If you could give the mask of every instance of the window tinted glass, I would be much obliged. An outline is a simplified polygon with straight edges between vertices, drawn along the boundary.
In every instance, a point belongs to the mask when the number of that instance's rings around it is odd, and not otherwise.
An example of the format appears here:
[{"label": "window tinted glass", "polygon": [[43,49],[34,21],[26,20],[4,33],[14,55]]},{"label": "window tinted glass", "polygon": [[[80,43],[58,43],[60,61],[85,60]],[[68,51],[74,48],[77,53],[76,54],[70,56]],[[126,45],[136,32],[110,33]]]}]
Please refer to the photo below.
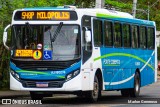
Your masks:
[{"label": "window tinted glass", "polygon": [[105,21],[104,24],[104,34],[105,42],[105,46],[112,46],[112,23],[107,21]]},{"label": "window tinted glass", "polygon": [[147,43],[147,47],[150,49],[154,49],[154,38],[155,40],[154,32],[154,28],[149,28],[147,29],[148,33],[148,36],[147,41],[148,39]]},{"label": "window tinted glass", "polygon": [[94,19],[96,20],[93,20],[93,26],[94,40],[94,45],[97,46],[101,46],[102,44],[102,38],[101,40],[102,36],[102,21],[98,20]]},{"label": "window tinted glass", "polygon": [[132,47],[134,48],[138,48],[138,26],[133,25],[132,28]]},{"label": "window tinted glass", "polygon": [[123,24],[123,43],[124,45],[122,46],[126,47],[130,47],[130,25],[128,24]]},{"label": "window tinted glass", "polygon": [[120,23],[116,22],[115,24],[114,22],[114,46],[117,47],[121,47],[121,27]]},{"label": "window tinted glass", "polygon": [[146,48],[146,28],[143,26],[141,26],[140,29],[140,38],[139,36],[140,42],[140,48]]}]

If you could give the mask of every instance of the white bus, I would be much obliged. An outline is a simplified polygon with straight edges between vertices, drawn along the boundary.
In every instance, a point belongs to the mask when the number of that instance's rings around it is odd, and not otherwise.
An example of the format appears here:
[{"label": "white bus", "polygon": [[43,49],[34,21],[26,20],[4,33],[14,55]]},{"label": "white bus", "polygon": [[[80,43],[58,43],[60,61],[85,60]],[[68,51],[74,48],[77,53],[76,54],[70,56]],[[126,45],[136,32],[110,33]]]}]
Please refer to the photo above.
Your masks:
[{"label": "white bus", "polygon": [[[139,96],[140,91],[140,87],[153,83],[157,81],[157,70],[156,72],[157,59],[155,41],[155,22],[151,21],[136,19],[127,13],[104,9],[83,9],[73,8],[48,7],[44,8],[27,8],[14,10],[11,24],[4,29],[3,40],[4,46],[11,51],[10,66],[10,89],[15,90],[30,91],[31,99],[41,99],[44,97],[52,96],[52,94],[61,93],[72,93],[82,97],[85,97],[94,102],[101,96],[101,91],[120,90],[123,96],[130,96],[135,97]],[[7,46],[7,29],[11,27],[11,47]]]}]

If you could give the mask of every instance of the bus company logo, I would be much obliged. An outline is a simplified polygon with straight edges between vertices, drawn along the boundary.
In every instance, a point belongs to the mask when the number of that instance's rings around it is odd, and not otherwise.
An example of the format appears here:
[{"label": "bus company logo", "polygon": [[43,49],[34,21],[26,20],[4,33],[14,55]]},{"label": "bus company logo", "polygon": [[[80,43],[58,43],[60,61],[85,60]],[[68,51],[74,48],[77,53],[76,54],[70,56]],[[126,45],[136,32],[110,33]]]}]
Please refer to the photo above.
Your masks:
[{"label": "bus company logo", "polygon": [[11,104],[11,102],[12,104],[11,99],[2,99],[2,104]]},{"label": "bus company logo", "polygon": [[36,50],[35,52],[34,50],[33,57],[35,60],[38,60],[42,58],[42,52],[40,50]]},{"label": "bus company logo", "polygon": [[104,59],[103,61],[103,65],[106,66],[120,66],[120,60],[118,59]]},{"label": "bus company logo", "polygon": [[55,74],[59,75],[66,74],[66,71],[52,71],[51,74]]},{"label": "bus company logo", "polygon": [[37,70],[48,70],[48,68],[37,68]]},{"label": "bus company logo", "polygon": [[16,104],[42,104],[41,100],[22,100],[8,99],[2,99],[2,104],[7,105],[14,104],[18,105]]}]

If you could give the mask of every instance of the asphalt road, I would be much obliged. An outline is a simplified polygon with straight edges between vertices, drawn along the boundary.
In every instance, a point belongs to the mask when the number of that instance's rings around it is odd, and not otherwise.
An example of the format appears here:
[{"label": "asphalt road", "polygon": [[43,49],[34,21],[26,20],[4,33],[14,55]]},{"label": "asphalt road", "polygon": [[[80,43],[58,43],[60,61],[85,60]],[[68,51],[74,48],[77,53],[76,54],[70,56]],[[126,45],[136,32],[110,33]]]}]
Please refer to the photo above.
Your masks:
[{"label": "asphalt road", "polygon": [[[38,104],[30,105],[25,104],[21,105],[22,104],[10,105],[0,105],[0,107],[6,107],[10,106],[19,107],[23,106],[24,107],[28,107],[32,106],[37,107],[74,107],[129,107],[135,107],[139,106],[144,107],[160,107],[160,81],[158,81],[158,82],[148,86],[142,87],[141,90],[140,97],[136,98],[130,98],[122,97],[120,91],[108,91],[102,92],[102,97],[98,102],[94,103],[89,103],[87,100],[76,97],[78,96],[72,95],[53,95],[53,97],[48,97],[43,99],[42,104]],[[25,101],[30,100],[30,97],[18,97],[10,100],[17,100]]]}]

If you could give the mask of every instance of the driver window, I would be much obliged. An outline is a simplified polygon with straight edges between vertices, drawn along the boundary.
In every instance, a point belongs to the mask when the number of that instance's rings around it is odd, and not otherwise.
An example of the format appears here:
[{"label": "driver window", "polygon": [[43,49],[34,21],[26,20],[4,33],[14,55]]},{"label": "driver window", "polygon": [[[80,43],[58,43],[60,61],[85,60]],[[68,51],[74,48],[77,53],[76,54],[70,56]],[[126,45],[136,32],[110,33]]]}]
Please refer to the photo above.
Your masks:
[{"label": "driver window", "polygon": [[82,21],[83,30],[82,33],[82,40],[83,54],[83,63],[84,63],[91,57],[92,53],[92,39],[91,37],[91,42],[87,43],[85,39],[85,34],[86,28],[90,30],[91,32],[91,16],[83,16]]}]

